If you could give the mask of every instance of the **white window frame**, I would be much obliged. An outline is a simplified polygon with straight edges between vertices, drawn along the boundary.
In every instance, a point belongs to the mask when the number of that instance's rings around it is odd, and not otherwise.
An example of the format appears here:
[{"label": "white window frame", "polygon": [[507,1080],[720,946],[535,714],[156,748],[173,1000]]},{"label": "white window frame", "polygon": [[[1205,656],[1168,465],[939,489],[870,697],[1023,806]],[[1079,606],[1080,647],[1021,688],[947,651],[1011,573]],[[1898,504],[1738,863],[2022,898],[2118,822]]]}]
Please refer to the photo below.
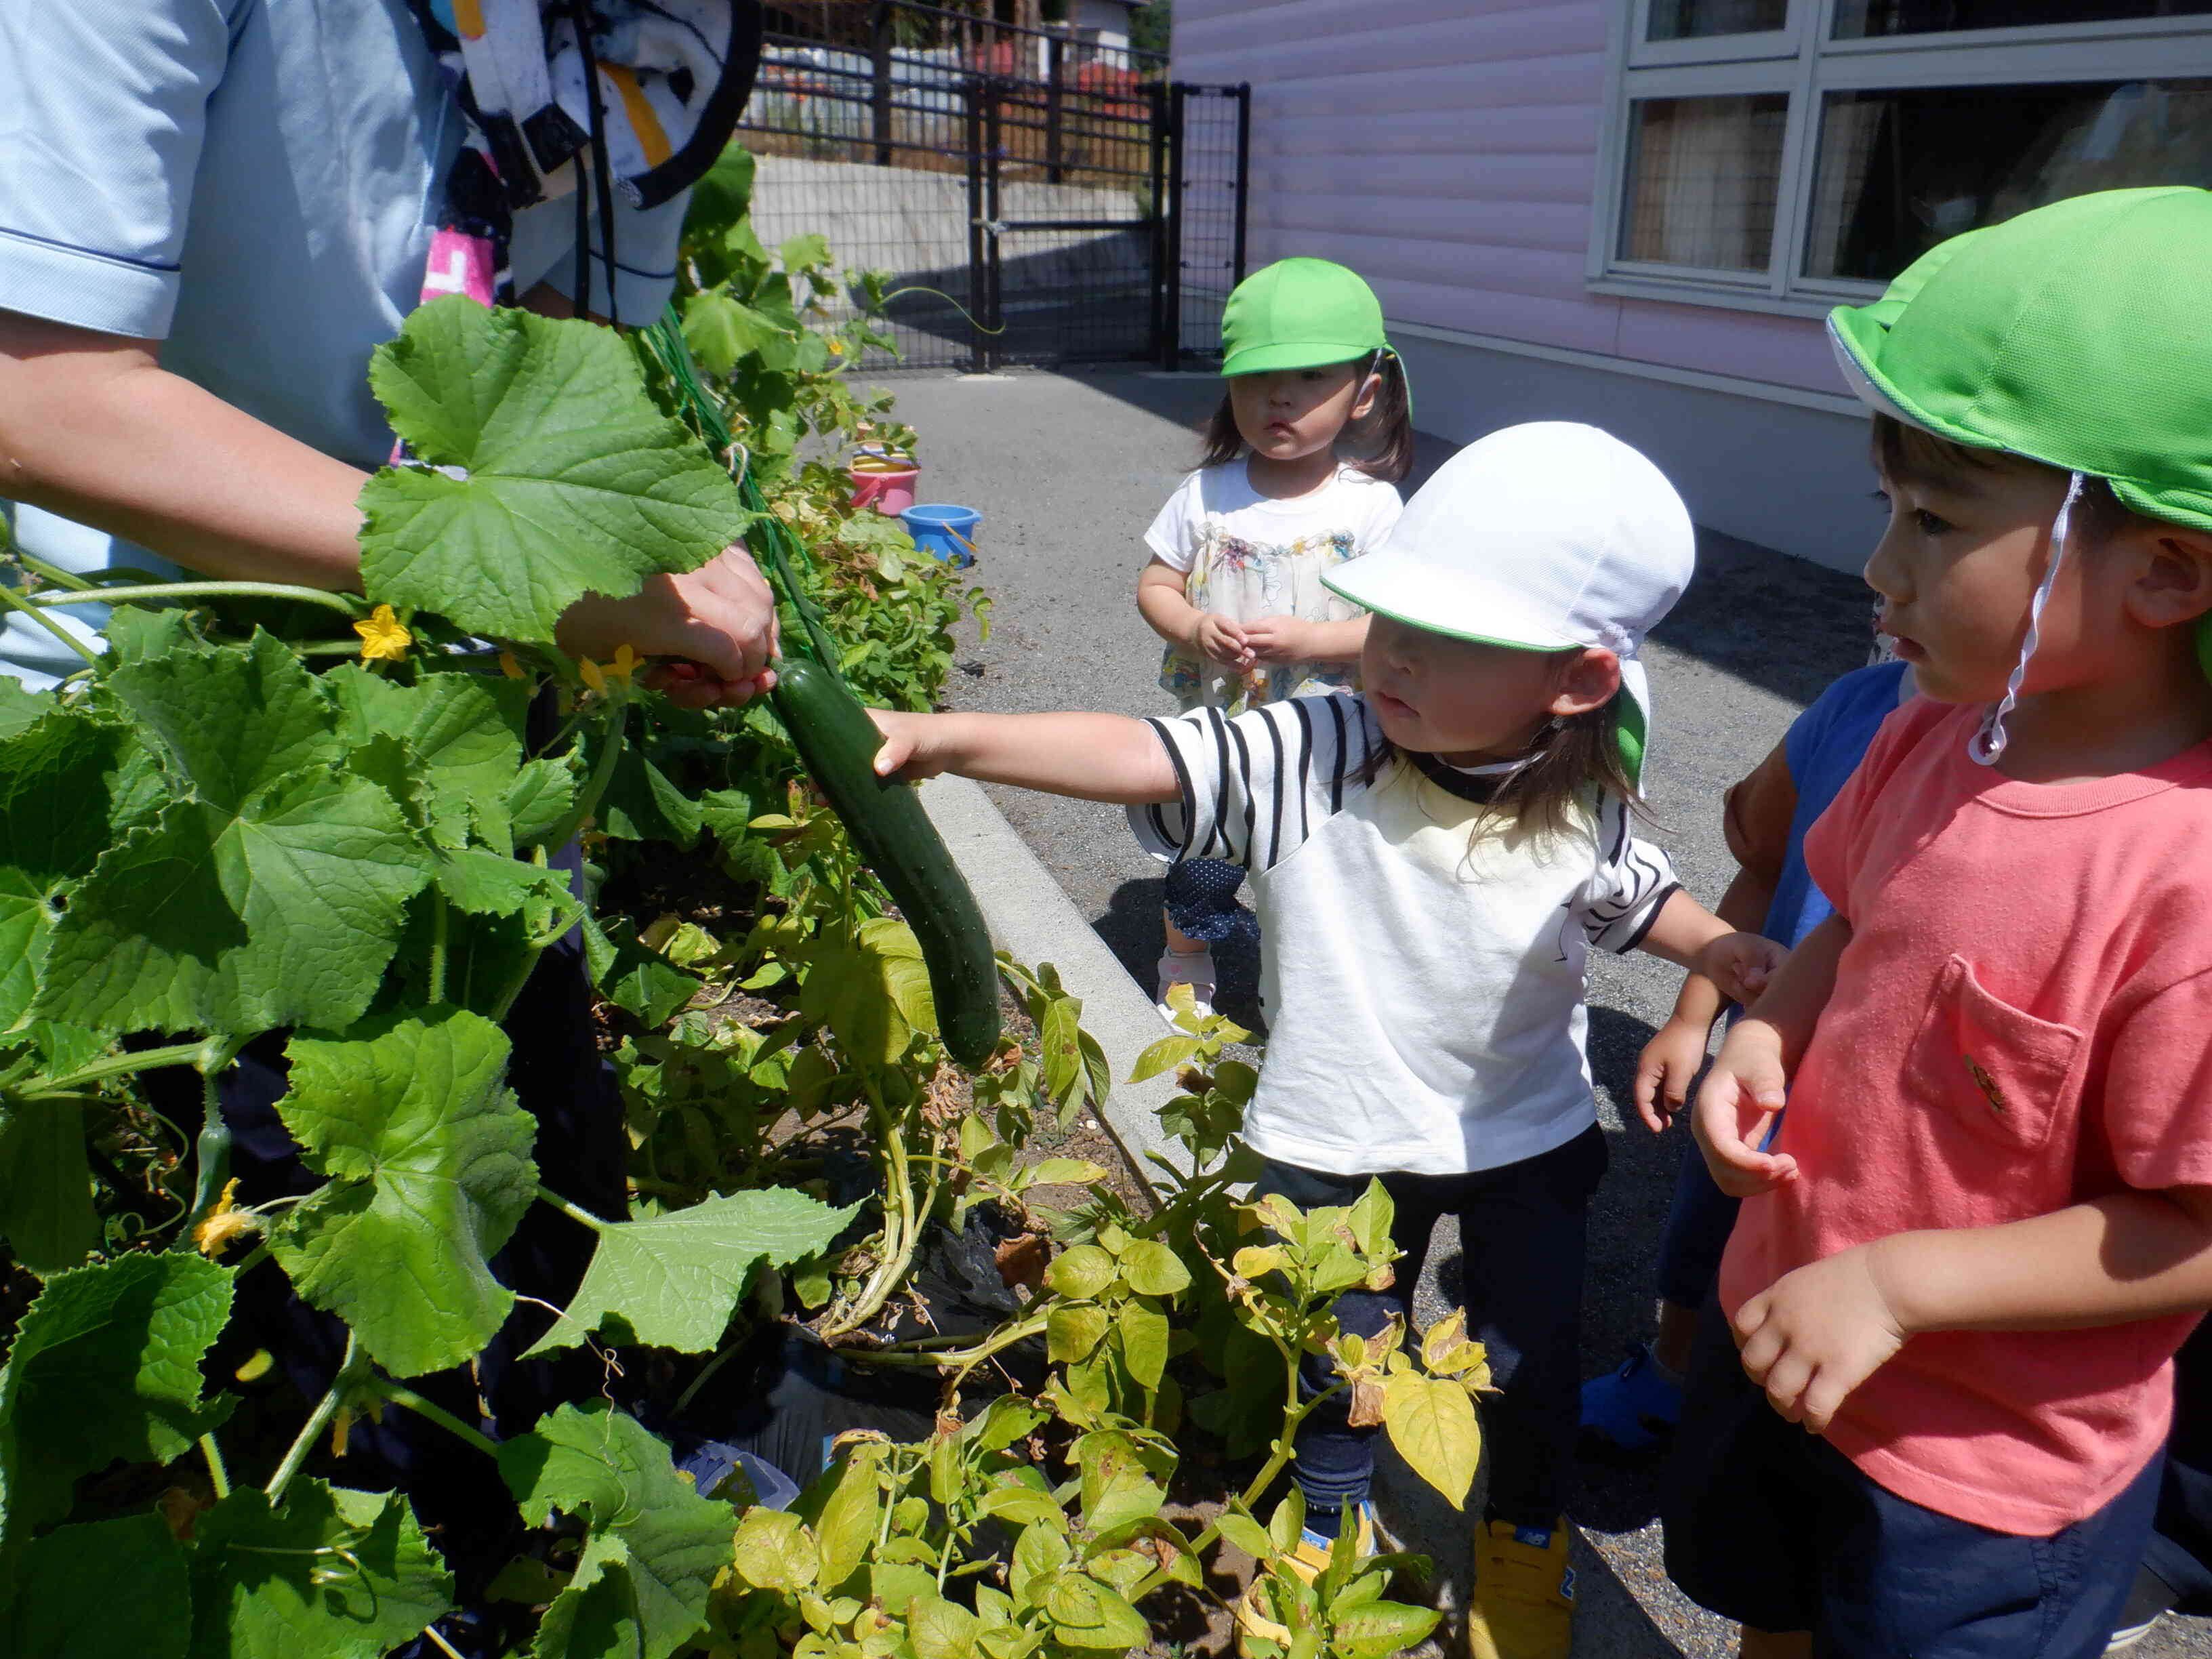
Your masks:
[{"label": "white window frame", "polygon": [[[1838,303],[1861,303],[1879,295],[1881,283],[1812,278],[1805,275],[1805,224],[1813,198],[1820,113],[1829,92],[1913,88],[2212,77],[2212,15],[1832,40],[1836,0],[1790,0],[1784,28],[1659,43],[1646,40],[1651,0],[1615,0],[1610,10],[1606,83],[1585,285],[1598,293],[1817,319]],[[1770,262],[1765,270],[1738,271],[1640,263],[1617,256],[1626,193],[1632,103],[1644,99],[1778,93],[1789,98]]]}]

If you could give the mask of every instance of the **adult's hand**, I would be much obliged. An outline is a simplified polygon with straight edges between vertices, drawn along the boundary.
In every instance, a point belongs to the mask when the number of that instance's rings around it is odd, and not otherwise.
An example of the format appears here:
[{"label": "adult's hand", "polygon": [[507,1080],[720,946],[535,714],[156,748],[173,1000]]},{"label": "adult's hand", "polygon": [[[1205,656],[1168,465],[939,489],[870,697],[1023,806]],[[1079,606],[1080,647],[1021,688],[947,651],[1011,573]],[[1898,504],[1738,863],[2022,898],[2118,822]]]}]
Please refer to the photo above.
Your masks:
[{"label": "adult's hand", "polygon": [[650,576],[637,594],[618,600],[590,594],[565,612],[556,629],[556,641],[568,653],[606,661],[625,643],[642,657],[678,659],[653,665],[646,680],[684,707],[702,708],[741,704],[775,684],[768,665],[778,649],[777,620],[773,593],[744,547],[733,544],[705,565],[686,574]]}]

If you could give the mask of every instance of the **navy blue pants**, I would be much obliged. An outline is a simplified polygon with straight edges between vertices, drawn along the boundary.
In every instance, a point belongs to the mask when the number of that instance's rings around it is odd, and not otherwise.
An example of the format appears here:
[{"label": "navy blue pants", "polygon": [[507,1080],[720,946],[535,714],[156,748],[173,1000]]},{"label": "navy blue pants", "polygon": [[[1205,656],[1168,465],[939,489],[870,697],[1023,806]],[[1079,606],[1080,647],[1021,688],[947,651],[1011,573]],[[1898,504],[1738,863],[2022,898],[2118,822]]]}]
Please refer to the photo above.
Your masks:
[{"label": "navy blue pants", "polygon": [[1657,1291],[1667,1301],[1693,1310],[1702,1308],[1713,1285],[1741,1203],[1723,1192],[1713,1181],[1694,1138],[1687,1136],[1671,1197],[1658,1257]]},{"label": "navy blue pants", "polygon": [[[1498,1394],[1480,1401],[1490,1474],[1487,1515],[1521,1526],[1550,1529],[1564,1510],[1579,1411],[1578,1345],[1588,1204],[1607,1167],[1603,1133],[1595,1125],[1565,1145],[1522,1163],[1460,1176],[1384,1175],[1380,1177],[1395,1206],[1393,1237],[1401,1252],[1391,1289],[1376,1293],[1356,1288],[1341,1295],[1334,1308],[1341,1330],[1365,1336],[1382,1331],[1393,1314],[1410,1320],[1413,1294],[1437,1222],[1448,1212],[1458,1218],[1463,1255],[1462,1294],[1470,1336],[1484,1344]],[[1345,1502],[1364,1502],[1371,1482],[1376,1429],[1350,1426],[1348,1395],[1341,1394],[1315,1408],[1298,1429],[1292,1473],[1307,1501],[1309,1525],[1333,1535]],[[1303,1209],[1354,1203],[1370,1177],[1335,1175],[1272,1162],[1255,1186],[1255,1195],[1279,1194]],[[1334,1362],[1308,1355],[1301,1368],[1309,1399],[1334,1382]]]},{"label": "navy blue pants", "polygon": [[2096,1513],[2048,1538],[2018,1537],[1942,1514],[1887,1492],[1823,1439],[1781,1418],[1744,1372],[1717,1298],[1702,1320],[1673,1462],[1662,1488],[1667,1571],[1687,1595],[1715,1612],[1766,1632],[1812,1631],[1820,1659],[2094,1659],[2103,1654],[2148,1542],[2160,1480],[2160,1460],[2154,1459],[2132,1484]]}]

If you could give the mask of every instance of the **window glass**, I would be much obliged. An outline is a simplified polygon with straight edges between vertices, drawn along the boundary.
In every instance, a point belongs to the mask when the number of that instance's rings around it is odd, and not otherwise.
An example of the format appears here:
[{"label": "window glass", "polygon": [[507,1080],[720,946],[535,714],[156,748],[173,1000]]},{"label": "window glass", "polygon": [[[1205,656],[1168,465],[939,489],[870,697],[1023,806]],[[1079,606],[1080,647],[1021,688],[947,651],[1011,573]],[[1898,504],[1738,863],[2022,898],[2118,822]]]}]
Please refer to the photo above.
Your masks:
[{"label": "window glass", "polygon": [[2064,198],[2104,189],[2159,184],[2212,185],[2212,79],[1832,92],[1823,101],[1814,198],[1808,226],[1808,276],[1887,281],[1939,240]]},{"label": "window glass", "polygon": [[2212,13],[2212,0],[1837,0],[1833,38],[1852,40],[1943,32],[2124,21]]},{"label": "window glass", "polygon": [[1646,39],[1655,42],[1778,30],[1785,26],[1789,0],[1650,0]]},{"label": "window glass", "polygon": [[1729,270],[1761,271],[1769,267],[1788,100],[1784,94],[1637,100],[1631,106],[1628,190],[1620,235],[1620,257],[1631,260]]}]

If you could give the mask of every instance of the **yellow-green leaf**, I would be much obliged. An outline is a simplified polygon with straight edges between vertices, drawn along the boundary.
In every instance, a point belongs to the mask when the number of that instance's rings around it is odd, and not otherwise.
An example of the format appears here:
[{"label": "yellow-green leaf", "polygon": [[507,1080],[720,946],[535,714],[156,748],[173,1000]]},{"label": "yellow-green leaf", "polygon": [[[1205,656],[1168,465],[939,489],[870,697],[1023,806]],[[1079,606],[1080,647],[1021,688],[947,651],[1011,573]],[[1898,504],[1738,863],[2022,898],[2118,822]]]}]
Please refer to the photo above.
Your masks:
[{"label": "yellow-green leaf", "polygon": [[1409,1466],[1439,1492],[1455,1508],[1462,1507],[1480,1460],[1480,1436],[1474,1407],[1463,1387],[1453,1380],[1428,1378],[1408,1371],[1388,1376],[1383,1385],[1383,1419],[1393,1444]]}]

